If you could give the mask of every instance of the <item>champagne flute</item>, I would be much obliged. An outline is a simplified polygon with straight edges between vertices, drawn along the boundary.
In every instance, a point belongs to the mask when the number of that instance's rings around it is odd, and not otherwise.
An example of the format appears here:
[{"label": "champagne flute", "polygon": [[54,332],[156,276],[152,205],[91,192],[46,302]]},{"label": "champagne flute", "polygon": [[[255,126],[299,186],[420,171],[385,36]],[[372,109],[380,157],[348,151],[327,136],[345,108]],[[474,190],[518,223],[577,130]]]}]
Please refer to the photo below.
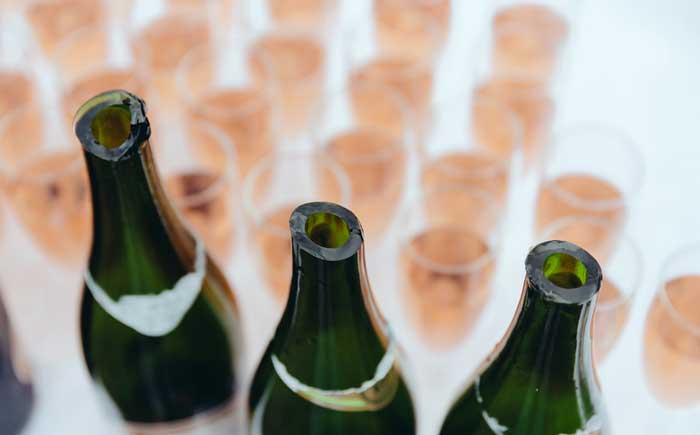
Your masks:
[{"label": "champagne flute", "polygon": [[390,89],[372,83],[356,83],[346,90],[328,98],[317,108],[313,128],[314,144],[320,152],[341,166],[349,176],[352,187],[352,198],[353,210],[362,221],[364,229],[370,240],[378,240],[388,226],[403,195],[408,164],[411,129],[405,104],[402,98]]},{"label": "champagne flute", "polygon": [[50,56],[58,43],[63,40],[66,36],[80,28],[90,25],[100,26],[104,27],[105,15],[103,2],[91,0],[29,0],[24,6],[24,13],[34,33],[36,39],[43,52]]},{"label": "champagne flute", "polygon": [[[452,10],[452,0],[373,0],[373,8],[376,31],[381,35],[380,39],[387,41],[394,40],[399,43],[402,39],[401,32],[396,29],[407,23],[414,23],[423,20],[433,20],[437,27],[437,32],[442,44],[446,38],[450,27],[450,17]],[[404,44],[410,42],[404,39]]]},{"label": "champagne flute", "polygon": [[570,33],[570,24],[563,12],[554,4],[534,3],[518,3],[497,7],[492,17],[491,44],[491,66],[495,77],[504,73],[530,76],[545,83],[549,82],[553,76],[559,60],[561,51]]},{"label": "champagne flute", "polygon": [[425,343],[432,348],[445,350],[453,347],[466,337],[475,325],[491,293],[490,285],[499,249],[499,210],[492,194],[469,187],[444,185],[426,191],[408,205],[402,215],[402,238],[400,242],[400,254],[403,281],[401,285],[404,304],[415,328]]},{"label": "champagne flute", "polygon": [[138,72],[148,91],[148,96],[150,100],[155,102],[154,106],[166,111],[178,106],[176,83],[176,70],[183,57],[192,49],[212,42],[212,33],[209,25],[208,12],[199,8],[181,7],[183,8],[168,8],[165,14],[157,17],[138,30],[132,38],[132,46],[135,62],[138,67]]},{"label": "champagne flute", "polygon": [[110,32],[102,26],[87,26],[76,30],[68,35],[56,45],[52,58],[52,62],[57,69],[62,96],[61,100],[65,113],[66,125],[70,125],[73,117],[82,103],[93,96],[112,89],[123,89],[140,94],[144,91],[141,77],[137,75],[135,69],[127,61],[116,56],[110,42]]},{"label": "champagne flute", "polygon": [[275,132],[278,120],[273,112],[274,100],[272,89],[267,81],[260,81],[257,76],[244,68],[237,68],[234,59],[218,55],[210,45],[204,45],[193,49],[185,56],[178,67],[177,76],[177,86],[180,99],[184,102],[187,115],[194,120],[205,121],[216,125],[227,135],[230,142],[235,145],[235,150],[241,176],[245,176],[254,165],[273,148],[275,141]]},{"label": "champagne flute", "polygon": [[692,245],[681,249],[671,255],[662,266],[661,280],[647,315],[644,339],[644,357],[646,378],[649,388],[656,398],[667,406],[677,408],[696,406],[700,403],[700,308],[700,271],[698,260],[700,260],[700,245]]},{"label": "champagne flute", "polygon": [[322,30],[329,24],[338,11],[339,5],[338,0],[266,0],[268,13],[271,20],[275,25],[282,26],[291,26],[309,29],[315,29]]},{"label": "champagne flute", "polygon": [[643,179],[643,164],[639,149],[626,135],[610,127],[584,124],[565,130],[555,137],[546,155],[538,193],[536,219],[536,231],[542,231],[546,226],[563,217],[576,215],[600,217],[615,223],[621,227],[627,216],[630,201],[639,189]]},{"label": "champagne flute", "polygon": [[555,240],[563,240],[571,242],[585,249],[600,262],[603,272],[603,279],[593,322],[593,350],[596,361],[601,364],[614,348],[626,326],[635,297],[640,284],[643,267],[640,250],[634,241],[626,235],[619,232],[619,227],[616,222],[595,217],[569,216],[556,221],[544,229],[538,237],[538,241]]},{"label": "champagne flute", "polygon": [[228,139],[225,133],[213,125],[198,120],[185,124],[184,133],[179,140],[169,140],[167,144],[161,144],[158,148],[157,162],[164,181],[165,190],[186,221],[203,240],[209,251],[220,264],[226,265],[232,254],[235,242],[234,219],[234,195],[236,184],[236,165],[233,146]]},{"label": "champagne flute", "polygon": [[385,29],[383,33],[362,34],[356,31],[348,37],[349,43],[347,49],[348,71],[350,84],[371,83],[390,88],[404,99],[410,110],[410,115],[419,128],[425,123],[432,98],[435,67],[441,52],[441,45],[437,23],[430,16],[418,21],[396,21],[386,22],[387,26],[394,26],[390,31]]},{"label": "champagne flute", "polygon": [[6,261],[4,278],[6,288],[17,302],[13,306],[20,308],[19,327],[32,340],[26,340],[31,346],[29,351],[38,364],[56,368],[66,358],[78,355],[78,345],[73,329],[78,307],[81,274],[87,257],[91,235],[91,212],[86,172],[79,147],[61,131],[63,113],[44,111],[40,106],[30,105],[16,110],[0,120],[0,176],[3,180],[3,192],[10,210],[8,224],[2,247]]},{"label": "champagne flute", "polygon": [[456,98],[437,104],[431,109],[431,121],[421,145],[421,185],[425,190],[442,185],[458,185],[477,188],[492,194],[500,205],[505,205],[511,174],[512,157],[520,145],[520,126],[515,115],[509,108],[498,101],[485,98],[471,100],[467,95],[461,95]]},{"label": "champagne flute", "polygon": [[260,36],[252,45],[249,52],[249,65],[258,82],[269,83],[278,102],[280,117],[280,127],[285,137],[289,137],[293,140],[298,139],[308,125],[313,108],[317,105],[324,92],[327,69],[327,53],[323,42],[317,34],[303,30],[291,28],[280,28]]},{"label": "champagne flute", "polygon": [[319,200],[348,205],[351,200],[351,186],[348,175],[340,166],[327,158],[310,153],[295,153],[280,151],[267,156],[252,169],[244,181],[243,190],[243,207],[253,240],[258,250],[258,262],[260,271],[269,289],[280,303],[287,299],[292,270],[291,241],[288,222],[292,211],[299,205],[306,202]]}]

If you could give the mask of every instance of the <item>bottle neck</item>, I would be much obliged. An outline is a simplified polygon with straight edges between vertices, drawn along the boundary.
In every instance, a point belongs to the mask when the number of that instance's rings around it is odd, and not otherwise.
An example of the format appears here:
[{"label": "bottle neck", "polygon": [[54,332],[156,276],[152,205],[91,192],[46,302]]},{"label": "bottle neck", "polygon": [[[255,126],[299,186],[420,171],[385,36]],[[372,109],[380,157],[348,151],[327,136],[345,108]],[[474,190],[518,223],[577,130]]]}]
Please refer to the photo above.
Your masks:
[{"label": "bottle neck", "polygon": [[113,299],[125,293],[137,294],[154,290],[142,287],[153,277],[143,275],[152,274],[157,265],[170,264],[167,276],[159,277],[158,282],[165,278],[172,285],[193,266],[182,264],[181,258],[195,258],[179,251],[189,244],[173,242],[185,240],[184,230],[166,198],[159,181],[148,141],[144,141],[141,145],[134,144],[138,149],[117,160],[105,159],[85,149],[84,154],[89,175],[93,207],[93,239],[89,267],[90,272],[94,277],[118,271],[125,281],[119,287],[105,289]]},{"label": "bottle neck", "polygon": [[595,381],[591,342],[591,326],[595,297],[580,304],[570,304],[553,301],[548,297],[530,281],[526,280],[520,308],[509,335],[499,358],[517,362],[517,366],[548,382],[556,382],[560,385],[574,384],[574,388],[581,389],[584,382],[590,388]]}]

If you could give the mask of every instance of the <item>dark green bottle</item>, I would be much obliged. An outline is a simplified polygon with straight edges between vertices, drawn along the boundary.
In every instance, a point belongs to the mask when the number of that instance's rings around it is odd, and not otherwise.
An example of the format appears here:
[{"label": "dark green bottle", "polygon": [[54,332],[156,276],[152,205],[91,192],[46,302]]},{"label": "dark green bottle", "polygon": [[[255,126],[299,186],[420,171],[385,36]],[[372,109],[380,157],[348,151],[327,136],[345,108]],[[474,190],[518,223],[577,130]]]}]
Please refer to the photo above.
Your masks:
[{"label": "dark green bottle", "polygon": [[600,266],[590,254],[573,244],[560,241],[550,241],[538,245],[531,250],[526,260],[526,277],[520,305],[509,332],[482,366],[472,383],[452,407],[440,431],[440,435],[599,435],[608,433],[606,415],[593,363],[591,344],[591,322],[602,276]]},{"label": "dark green bottle", "polygon": [[241,382],[237,370],[241,349],[237,309],[232,292],[224,277],[205,252],[203,244],[188,232],[166,197],[157,174],[149,144],[150,128],[143,101],[126,91],[110,91],[94,97],[83,105],[76,115],[75,132],[83,146],[92,195],[94,232],[91,253],[86,273],[80,320],[84,355],[87,366],[95,382],[111,399],[125,421],[137,432],[149,433],[151,429],[166,433],[185,431],[200,425],[233,427],[236,402]]},{"label": "dark green bottle", "polygon": [[284,314],[258,368],[252,384],[249,401],[249,422],[251,435],[411,435],[415,433],[415,420],[412,400],[396,365],[397,347],[373,300],[365,269],[363,249],[363,233],[357,218],[347,209],[331,203],[309,203],[296,208],[290,219],[292,237],[293,269],[290,294]]},{"label": "dark green bottle", "polygon": [[21,433],[31,413],[34,402],[33,388],[29,380],[26,368],[22,362],[19,354],[20,350],[17,345],[9,319],[1,298],[0,299],[0,434],[7,435],[16,435]]}]

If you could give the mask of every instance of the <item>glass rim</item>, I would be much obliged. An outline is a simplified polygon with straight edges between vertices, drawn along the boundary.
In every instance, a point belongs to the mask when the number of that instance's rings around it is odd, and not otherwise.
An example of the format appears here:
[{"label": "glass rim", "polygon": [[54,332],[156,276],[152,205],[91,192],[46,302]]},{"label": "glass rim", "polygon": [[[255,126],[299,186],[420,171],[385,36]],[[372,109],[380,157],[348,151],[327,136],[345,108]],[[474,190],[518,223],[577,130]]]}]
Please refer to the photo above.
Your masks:
[{"label": "glass rim", "polygon": [[[209,25],[208,13],[202,13],[198,8],[180,7],[175,8],[166,8],[165,12],[153,18],[145,25],[135,31],[128,41],[132,52],[132,56],[135,60],[134,64],[138,66],[137,69],[154,70],[153,63],[152,48],[150,43],[145,43],[137,44],[137,41],[148,41],[147,34],[151,33],[156,25],[169,22],[173,20],[197,24],[202,26],[206,31],[208,43],[213,46],[213,39],[212,30]],[[157,72],[176,71],[182,59],[180,57],[172,68],[156,68]],[[166,34],[177,33],[179,26],[163,26],[166,30]]]},{"label": "glass rim", "polygon": [[[4,174],[9,180],[20,180],[34,184],[39,184],[48,183],[72,173],[78,170],[82,167],[82,162],[80,148],[73,149],[69,146],[54,149],[46,147],[44,137],[38,141],[39,145],[37,152],[33,153],[11,165],[4,164],[0,160],[0,174]],[[39,158],[59,154],[64,154],[69,155],[73,153],[76,154],[72,162],[55,171],[44,173],[29,175],[21,171]],[[40,119],[44,120],[44,111],[42,107],[33,103],[28,104],[15,109],[0,118],[0,139],[7,134],[7,131],[11,125],[18,117],[33,113],[38,114]],[[67,145],[72,141],[68,140],[58,141],[58,143],[63,142]]]},{"label": "glass rim", "polygon": [[[477,95],[474,93],[467,92],[465,93],[459,93],[457,97],[452,98],[437,102],[432,104],[429,109],[429,131],[431,131],[437,123],[441,113],[457,105],[467,104],[467,118],[474,113],[474,107],[484,106],[494,108],[500,111],[506,118],[509,131],[511,131],[513,136],[513,144],[509,158],[507,160],[509,166],[513,154],[519,151],[523,146],[524,128],[516,113],[509,107],[498,99],[486,96]],[[474,134],[475,128],[469,119],[464,120],[470,131],[461,132],[467,136],[467,143],[478,145],[478,149],[484,149],[488,150],[488,146],[478,142]]]},{"label": "glass rim", "polygon": [[209,122],[203,121],[190,121],[187,128],[190,132],[193,128],[204,132],[214,138],[218,149],[223,152],[223,157],[225,161],[224,170],[220,172],[216,171],[216,178],[215,182],[195,194],[181,197],[174,199],[178,205],[186,207],[195,207],[207,202],[227,187],[235,178],[236,172],[235,167],[236,161],[234,151],[234,145],[223,131],[216,126]]},{"label": "glass rim", "polygon": [[[255,164],[244,179],[242,189],[242,206],[247,220],[260,230],[278,236],[285,237],[289,235],[289,227],[282,228],[272,225],[262,226],[265,214],[258,213],[262,208],[257,206],[253,197],[255,188],[262,174],[273,171],[277,162],[286,163],[294,159],[308,159],[312,162],[320,162],[321,166],[329,170],[336,179],[340,188],[340,199],[339,203],[345,206],[349,205],[351,201],[351,183],[349,177],[342,167],[324,155],[314,152],[279,150],[269,154]],[[296,206],[306,201],[301,199]],[[296,201],[288,201],[291,203]]]},{"label": "glass rim", "polygon": [[[539,39],[550,48],[556,48],[564,43],[570,36],[570,30],[568,22],[565,31],[560,39],[556,41],[550,39],[558,34],[554,29],[547,29],[537,28],[534,27],[530,24],[510,22],[506,24],[502,24],[496,25],[495,20],[497,13],[496,11],[491,22],[490,32],[492,39],[498,36],[505,35],[527,33],[541,35],[544,37]],[[563,15],[557,14],[562,18],[565,23],[567,21]],[[554,8],[548,7],[550,9]]]},{"label": "glass rim", "polygon": [[[400,241],[400,245],[408,252],[415,261],[432,270],[451,275],[471,273],[481,270],[489,264],[497,261],[500,248],[501,237],[499,233],[500,223],[494,223],[493,235],[485,241],[488,247],[488,251],[473,260],[461,264],[447,265],[440,264],[418,253],[411,246],[410,242],[417,233],[413,232]],[[442,184],[421,192],[418,196],[413,198],[405,208],[403,214],[413,215],[416,208],[421,206],[427,197],[433,194],[448,191],[459,191],[482,199],[495,221],[500,221],[498,214],[498,207],[490,194],[482,189],[456,184]],[[443,225],[439,226],[427,226],[427,228],[451,227],[462,228],[455,225]]]},{"label": "glass rim", "polygon": [[[672,280],[683,276],[692,275],[696,275],[700,276],[700,272],[689,274],[676,274],[672,277],[666,276],[667,272],[671,265],[677,258],[691,256],[700,254],[700,242],[686,245],[677,249],[667,257],[662,264],[661,269],[661,274],[660,283],[657,288],[656,293],[658,293],[661,301],[675,322],[681,325],[682,328],[688,331],[693,335],[700,338],[700,325],[694,325],[674,306],[668,294],[667,285]],[[697,292],[700,297],[700,288]]]},{"label": "glass rim", "polygon": [[[330,141],[342,134],[346,134],[350,132],[380,132],[384,135],[392,135],[392,129],[374,126],[365,127],[357,124],[354,113],[353,104],[353,92],[359,88],[366,89],[374,89],[383,93],[387,100],[391,100],[398,111],[401,125],[401,132],[396,139],[392,138],[393,146],[377,153],[353,156],[342,161],[354,163],[374,163],[384,161],[409,148],[409,138],[411,134],[411,115],[405,100],[400,94],[391,88],[380,83],[368,82],[349,84],[342,89],[324,97],[312,111],[310,134],[313,147],[327,154],[327,149]],[[346,99],[353,117],[353,121],[349,127],[340,129],[332,135],[323,138],[320,131],[323,129],[325,109],[338,99]],[[334,161],[339,159],[330,158]]]},{"label": "glass rim", "polygon": [[[437,168],[448,175],[469,179],[475,179],[495,178],[503,174],[508,174],[511,163],[510,158],[501,158],[493,152],[480,150],[463,150],[455,149],[440,154],[424,160],[421,164],[421,173],[429,168]],[[450,162],[443,161],[442,158],[454,155],[464,156],[491,157],[495,157],[494,162],[490,163],[484,167],[475,168],[474,170],[465,170],[457,166]]]},{"label": "glass rim", "polygon": [[[634,299],[638,293],[641,282],[643,263],[641,250],[637,243],[633,240],[629,234],[620,230],[619,224],[612,220],[600,217],[572,215],[560,218],[552,222],[539,232],[538,238],[541,240],[549,240],[554,233],[574,223],[582,222],[614,232],[617,245],[613,252],[623,249],[628,250],[633,260],[635,272],[627,288],[632,289],[628,292],[620,292],[620,295],[611,301],[603,302],[598,302],[596,310],[608,310],[616,308],[625,303]],[[605,279],[605,273],[606,265],[601,265],[604,281]],[[619,282],[610,281],[619,286]],[[619,244],[625,245],[621,248]],[[582,247],[585,251],[587,247]]]},{"label": "glass rim", "polygon": [[[289,86],[290,84],[295,87],[306,85],[313,85],[322,84],[328,67],[328,51],[321,36],[316,32],[299,26],[289,25],[284,25],[267,31],[254,38],[246,52],[246,60],[249,64],[254,61],[261,62],[264,69],[263,73],[265,74],[264,81],[270,81],[276,85],[281,86]],[[283,39],[288,40],[305,40],[314,44],[318,47],[321,55],[318,67],[315,71],[305,74],[300,78],[295,78],[292,80],[282,80],[278,77],[277,70],[272,60],[270,55],[263,50],[258,51],[254,50],[261,47],[259,44],[269,38]]]},{"label": "glass rim", "polygon": [[[218,86],[210,87],[198,97],[194,95],[187,83],[187,78],[197,60],[215,58],[217,49],[208,43],[196,46],[189,50],[177,64],[175,76],[176,86],[179,94],[190,110],[196,113],[201,113],[205,116],[209,115],[227,117],[244,116],[271,104],[272,93],[268,86],[258,86],[254,83],[243,86]],[[199,100],[205,97],[231,90],[253,91],[257,94],[254,100],[239,106],[218,107],[214,108],[199,104]],[[214,62],[210,62],[213,66]]]},{"label": "glass rim", "polygon": [[[639,192],[643,183],[645,172],[643,157],[637,143],[621,131],[613,127],[598,123],[588,122],[577,124],[556,132],[545,147],[543,166],[545,169],[542,174],[543,185],[564,200],[581,208],[586,208],[594,210],[607,210],[624,207],[627,202]],[[553,155],[562,150],[562,144],[574,137],[591,134],[607,138],[618,147],[624,150],[627,158],[624,165],[628,168],[632,167],[632,189],[625,189],[618,184],[614,183],[607,177],[602,177],[594,173],[593,169],[570,171],[552,176],[546,175],[546,168],[550,162]],[[621,194],[619,199],[612,199],[600,200],[583,198],[556,185],[553,181],[563,175],[585,175],[603,179],[614,186]]]}]

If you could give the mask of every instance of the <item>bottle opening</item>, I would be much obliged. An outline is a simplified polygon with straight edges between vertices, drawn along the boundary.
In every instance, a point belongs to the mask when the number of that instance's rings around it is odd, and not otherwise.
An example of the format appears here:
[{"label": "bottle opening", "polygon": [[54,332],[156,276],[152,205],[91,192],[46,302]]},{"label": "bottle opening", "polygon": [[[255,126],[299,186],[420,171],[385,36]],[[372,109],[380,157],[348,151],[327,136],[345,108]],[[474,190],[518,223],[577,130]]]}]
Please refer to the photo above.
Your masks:
[{"label": "bottle opening", "polygon": [[95,115],[90,125],[93,136],[99,144],[109,149],[119,148],[128,138],[131,132],[131,113],[128,106],[120,104],[115,104],[100,109]]},{"label": "bottle opening", "polygon": [[564,253],[555,253],[548,256],[545,261],[543,267],[544,276],[553,284],[559,287],[567,289],[574,289],[579,288],[586,284],[588,271],[585,265],[574,256]]},{"label": "bottle opening", "polygon": [[306,235],[315,243],[325,248],[340,248],[350,239],[350,230],[346,221],[337,215],[327,212],[317,212],[308,217],[305,228]]}]

